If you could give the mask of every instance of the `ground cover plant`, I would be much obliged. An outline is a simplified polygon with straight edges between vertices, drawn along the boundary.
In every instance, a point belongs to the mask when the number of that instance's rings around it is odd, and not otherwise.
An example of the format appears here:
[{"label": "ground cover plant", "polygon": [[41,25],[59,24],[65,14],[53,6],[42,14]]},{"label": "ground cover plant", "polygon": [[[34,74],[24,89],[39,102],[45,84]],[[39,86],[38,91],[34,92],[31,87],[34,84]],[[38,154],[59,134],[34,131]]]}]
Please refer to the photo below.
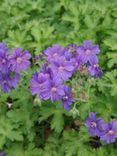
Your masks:
[{"label": "ground cover plant", "polygon": [[117,156],[117,68],[117,0],[72,0],[26,0],[22,1],[18,0],[1,0],[0,5],[0,90],[0,156],[105,156]]}]

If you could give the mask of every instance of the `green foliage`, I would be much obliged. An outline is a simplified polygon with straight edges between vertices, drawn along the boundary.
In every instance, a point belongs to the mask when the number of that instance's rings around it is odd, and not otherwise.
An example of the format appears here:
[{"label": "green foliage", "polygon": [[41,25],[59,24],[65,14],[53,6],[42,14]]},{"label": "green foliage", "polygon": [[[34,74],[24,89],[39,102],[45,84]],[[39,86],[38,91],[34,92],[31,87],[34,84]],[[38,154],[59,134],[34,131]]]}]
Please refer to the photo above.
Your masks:
[{"label": "green foliage", "polygon": [[54,131],[60,133],[62,131],[64,124],[64,115],[67,114],[65,110],[62,109],[64,108],[57,108],[54,106],[52,106],[53,104],[50,105],[49,103],[50,107],[47,107],[47,103],[44,107],[41,107],[40,112],[40,116],[39,120],[40,122],[44,120],[48,120],[48,118],[52,116],[51,125],[51,129],[52,129],[56,130]]},{"label": "green foliage", "polygon": [[[33,56],[36,54],[40,54],[46,47],[56,43],[63,45],[66,45],[70,43],[75,43],[80,44],[83,40],[90,39],[99,44],[101,51],[99,56],[100,58],[100,63],[103,71],[103,75],[101,79],[90,78],[87,80],[82,76],[76,75],[73,80],[71,79],[69,83],[72,85],[76,99],[70,111],[63,110],[59,103],[43,102],[37,97],[32,97],[29,91],[29,84],[31,75],[35,68],[33,64],[27,72],[22,73],[22,77],[21,82],[17,88],[6,94],[1,91],[0,98],[0,150],[5,150],[8,156],[117,156],[117,144],[107,145],[103,143],[100,147],[94,146],[95,142],[95,138],[90,144],[92,138],[89,137],[86,127],[83,124],[87,116],[90,111],[95,111],[108,122],[113,118],[117,119],[117,41],[117,0],[73,0],[75,1],[67,0],[23,0],[0,0],[0,40],[6,42],[11,49],[18,46],[29,50]],[[39,70],[38,66],[35,70]],[[38,64],[41,65],[41,60]]]}]

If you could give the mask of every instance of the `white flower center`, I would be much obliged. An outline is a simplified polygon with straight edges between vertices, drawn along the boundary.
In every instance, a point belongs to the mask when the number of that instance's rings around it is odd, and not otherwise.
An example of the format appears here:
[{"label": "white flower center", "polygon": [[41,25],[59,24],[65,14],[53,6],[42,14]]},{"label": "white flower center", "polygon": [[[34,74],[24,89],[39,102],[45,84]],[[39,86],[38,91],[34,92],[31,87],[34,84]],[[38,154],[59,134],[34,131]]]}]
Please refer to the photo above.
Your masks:
[{"label": "white flower center", "polygon": [[63,99],[64,100],[68,100],[68,96],[64,96]]},{"label": "white flower center", "polygon": [[74,53],[75,52],[75,48],[71,47],[69,48],[69,52]]},{"label": "white flower center", "polygon": [[19,65],[22,61],[22,58],[20,57],[19,56],[16,60],[18,64],[19,62]]},{"label": "white flower center", "polygon": [[6,84],[8,82],[5,80],[4,79],[3,84]]},{"label": "white flower center", "polygon": [[96,122],[91,122],[91,127],[94,128],[97,126]]},{"label": "white flower center", "polygon": [[62,67],[61,65],[59,68],[59,71],[63,71],[64,69],[63,65]]},{"label": "white flower center", "polygon": [[53,56],[56,57],[59,55],[56,53],[55,52]]},{"label": "white flower center", "polygon": [[108,134],[111,135],[115,134],[114,133],[114,131],[113,130],[109,130]]},{"label": "white flower center", "polygon": [[94,68],[99,67],[99,65],[98,64],[94,64]]},{"label": "white flower center", "polygon": [[57,90],[57,88],[56,87],[52,87],[51,91],[54,92],[58,91]]},{"label": "white flower center", "polygon": [[6,60],[4,58],[2,61],[3,64],[6,64]]},{"label": "white flower center", "polygon": [[44,84],[39,84],[40,89],[43,85]]},{"label": "white flower center", "polygon": [[86,55],[90,55],[91,54],[91,50],[89,49],[86,50]]}]

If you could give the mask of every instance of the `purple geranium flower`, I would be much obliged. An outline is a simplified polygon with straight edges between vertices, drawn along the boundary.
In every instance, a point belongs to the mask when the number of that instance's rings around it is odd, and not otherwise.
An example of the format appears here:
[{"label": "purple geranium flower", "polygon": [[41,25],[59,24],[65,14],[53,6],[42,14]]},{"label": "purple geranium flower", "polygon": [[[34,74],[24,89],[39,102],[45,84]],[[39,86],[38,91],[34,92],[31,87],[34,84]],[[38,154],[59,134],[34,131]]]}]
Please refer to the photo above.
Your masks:
[{"label": "purple geranium flower", "polygon": [[100,136],[100,140],[103,140],[107,142],[108,144],[111,143],[115,142],[115,140],[117,137],[117,121],[113,121],[110,123],[104,124],[103,127],[103,132]]},{"label": "purple geranium flower", "polygon": [[45,73],[43,74],[48,74],[51,80],[54,76],[55,77],[50,67],[49,68],[47,64],[42,64],[42,68],[40,72]]},{"label": "purple geranium flower", "polygon": [[74,69],[75,68],[72,61],[68,61],[64,58],[66,57],[60,56],[62,57],[59,57],[57,61],[52,61],[54,62],[50,65],[51,69],[55,75],[56,76],[57,76],[63,79],[64,80],[66,80],[72,76]]},{"label": "purple geranium flower", "polygon": [[76,58],[78,53],[77,54],[77,50],[78,46],[75,44],[70,44],[68,45],[64,48],[63,53],[65,57],[68,61],[73,58]]},{"label": "purple geranium flower", "polygon": [[5,43],[0,43],[0,68],[1,72],[5,73],[9,73],[8,72],[10,66],[9,55],[9,49],[7,48]]},{"label": "purple geranium flower", "polygon": [[32,95],[38,94],[39,96],[42,91],[43,93],[43,89],[47,87],[47,85],[49,82],[48,83],[49,79],[49,75],[45,73],[41,73],[43,72],[39,73],[35,72],[36,73],[33,73],[31,80],[30,90],[31,90]]},{"label": "purple geranium flower", "polygon": [[12,76],[10,73],[6,74],[0,73],[0,85],[3,91],[5,92],[9,92],[11,89],[16,87],[20,80],[20,75],[18,74],[17,73]]},{"label": "purple geranium flower", "polygon": [[79,55],[77,51],[78,46],[75,44],[70,44],[64,48],[63,53],[67,61],[71,61],[72,62],[74,66],[74,70],[77,70],[80,66],[82,63],[81,58],[80,60]]},{"label": "purple geranium flower", "polygon": [[102,71],[98,64],[95,64],[91,65],[88,67],[90,75],[93,76],[97,77],[101,77],[102,73]]},{"label": "purple geranium flower", "polygon": [[63,85],[61,80],[59,78],[55,77],[52,79],[48,81],[50,82],[46,85],[46,89],[45,87],[44,90],[40,93],[40,97],[45,100],[50,99],[51,99],[52,103],[53,102],[60,99],[60,97],[64,95],[65,94],[64,91],[64,85]]},{"label": "purple geranium flower", "polygon": [[72,96],[70,87],[66,86],[64,86],[64,90],[65,94],[61,97],[62,104],[64,108],[64,109],[69,110],[70,105],[73,103],[73,97]]},{"label": "purple geranium flower", "polygon": [[97,118],[96,115],[97,114],[93,112],[92,111],[86,121],[86,125],[88,128],[88,130],[91,136],[94,136],[99,134],[100,124],[102,124],[103,120],[101,118]]},{"label": "purple geranium flower", "polygon": [[53,45],[51,46],[53,47],[48,47],[48,48],[44,50],[44,54],[47,56],[47,60],[50,62],[55,60],[59,58],[57,57],[60,57],[63,53],[63,47],[59,46],[61,45],[55,44]]},{"label": "purple geranium flower", "polygon": [[13,88],[16,88],[18,83],[20,82],[20,74],[16,73],[14,73],[12,74],[14,75],[10,74],[11,84]]},{"label": "purple geranium flower", "polygon": [[14,71],[18,73],[20,73],[20,71],[25,70],[29,67],[30,63],[29,59],[31,58],[31,55],[26,49],[23,53],[21,48],[14,48],[12,56],[10,58],[10,62],[12,66],[12,71]]},{"label": "purple geranium flower", "polygon": [[85,43],[84,44],[78,47],[77,51],[79,54],[79,56],[82,61],[82,63],[88,63],[88,61],[91,65],[93,61],[96,65],[98,62],[97,54],[100,52],[99,47],[98,45],[93,45],[92,41],[88,40],[87,40],[83,42]]}]

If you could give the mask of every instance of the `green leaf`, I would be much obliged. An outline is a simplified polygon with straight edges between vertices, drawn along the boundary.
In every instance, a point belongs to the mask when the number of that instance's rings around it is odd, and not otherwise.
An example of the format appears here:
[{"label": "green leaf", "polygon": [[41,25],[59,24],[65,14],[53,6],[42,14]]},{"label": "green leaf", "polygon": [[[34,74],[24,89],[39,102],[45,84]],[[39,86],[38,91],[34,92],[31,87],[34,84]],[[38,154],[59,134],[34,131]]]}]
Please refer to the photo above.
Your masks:
[{"label": "green leaf", "polygon": [[[50,117],[52,118],[51,125],[52,130],[53,129],[58,133],[60,133],[62,130],[64,126],[64,118],[65,110],[64,112],[63,108],[58,108],[54,107],[57,105],[54,104],[53,106],[53,104],[50,106],[49,107],[50,103],[49,105],[45,107],[46,106],[42,107],[41,106],[40,115],[39,121],[42,122],[44,120],[48,120],[49,116]],[[57,104],[58,106],[60,105],[58,104]]]}]

